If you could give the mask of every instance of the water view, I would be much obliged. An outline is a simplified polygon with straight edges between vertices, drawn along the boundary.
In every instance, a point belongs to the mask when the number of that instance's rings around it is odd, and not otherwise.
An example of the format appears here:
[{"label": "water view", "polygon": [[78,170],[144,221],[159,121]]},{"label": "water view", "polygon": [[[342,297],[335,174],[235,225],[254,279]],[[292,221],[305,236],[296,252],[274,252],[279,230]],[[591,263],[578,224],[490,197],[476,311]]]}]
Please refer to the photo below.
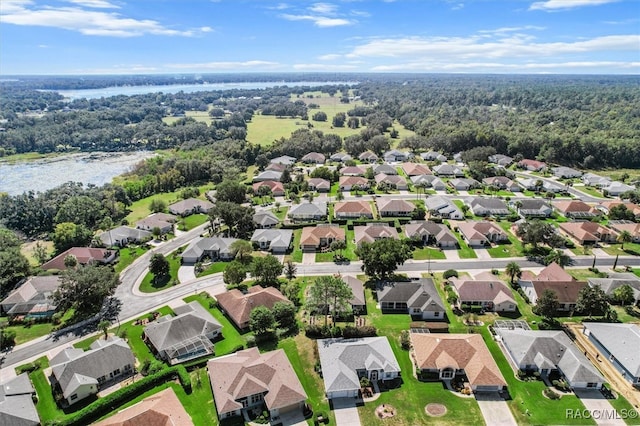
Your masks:
[{"label": "water view", "polygon": [[76,153],[38,160],[4,164],[0,163],[0,192],[6,192],[13,196],[27,191],[44,191],[70,181],[81,182],[85,185],[89,184],[102,185],[109,182],[115,177],[130,170],[137,162],[155,155],[147,150],[138,152],[116,153],[97,152],[87,153]]}]

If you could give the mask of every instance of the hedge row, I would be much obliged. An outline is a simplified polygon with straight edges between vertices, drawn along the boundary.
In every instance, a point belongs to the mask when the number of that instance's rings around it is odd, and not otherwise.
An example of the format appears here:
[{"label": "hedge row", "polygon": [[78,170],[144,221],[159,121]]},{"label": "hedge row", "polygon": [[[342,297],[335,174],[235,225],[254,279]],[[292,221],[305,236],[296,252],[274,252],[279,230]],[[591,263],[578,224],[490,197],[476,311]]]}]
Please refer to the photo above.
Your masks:
[{"label": "hedge row", "polygon": [[143,393],[159,385],[164,383],[169,379],[177,376],[186,393],[191,393],[192,387],[190,376],[184,366],[180,365],[178,366],[168,367],[155,374],[146,377],[132,384],[122,388],[104,397],[100,398],[93,403],[61,420],[47,423],[48,425],[65,426],[86,425],[113,411],[114,407],[118,407],[133,399]]}]

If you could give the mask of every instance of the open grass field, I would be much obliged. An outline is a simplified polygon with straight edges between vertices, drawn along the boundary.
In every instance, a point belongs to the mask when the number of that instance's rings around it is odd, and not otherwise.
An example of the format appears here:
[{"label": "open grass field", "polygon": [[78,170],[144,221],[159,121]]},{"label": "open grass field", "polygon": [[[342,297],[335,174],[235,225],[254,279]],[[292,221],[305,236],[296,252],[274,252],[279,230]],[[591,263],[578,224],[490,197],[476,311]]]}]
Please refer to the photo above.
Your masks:
[{"label": "open grass field", "polygon": [[136,259],[148,251],[148,249],[146,248],[135,246],[126,247],[119,250],[118,263],[114,266],[115,272],[120,273]]},{"label": "open grass field", "polygon": [[[156,199],[164,201],[169,205],[182,199],[180,195],[181,189],[172,192],[157,194],[141,199],[132,203],[129,207],[130,211],[126,218],[129,224],[133,224],[137,221],[147,216],[151,213],[149,206],[152,200]],[[212,189],[212,185],[210,184],[199,186],[200,194],[199,199],[206,199],[204,195],[207,191]]]},{"label": "open grass field", "polygon": [[34,255],[34,250],[37,244],[40,244],[45,249],[48,256],[52,256],[54,252],[54,246],[52,241],[37,240],[23,243],[20,248],[20,252],[27,258],[31,266],[39,266],[40,264]]},{"label": "open grass field", "polygon": [[[185,116],[188,118],[193,118],[195,121],[204,123],[210,125],[213,119],[209,115],[209,111],[185,111]],[[173,116],[169,117],[163,117],[162,121],[166,124],[171,125],[179,120],[184,117],[176,117]]]},{"label": "open grass field", "polygon": [[629,176],[629,181],[632,181],[640,179],[640,169],[604,169],[602,170],[583,170],[584,173],[590,172],[602,176],[611,178],[613,180],[622,180],[623,175],[626,174]]}]

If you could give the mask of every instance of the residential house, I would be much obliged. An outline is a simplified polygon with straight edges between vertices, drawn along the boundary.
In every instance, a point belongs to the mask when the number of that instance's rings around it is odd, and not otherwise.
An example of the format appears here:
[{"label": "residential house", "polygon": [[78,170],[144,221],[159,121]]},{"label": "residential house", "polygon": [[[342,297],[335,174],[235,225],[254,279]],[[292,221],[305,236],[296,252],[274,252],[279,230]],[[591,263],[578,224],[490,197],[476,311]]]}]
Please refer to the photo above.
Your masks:
[{"label": "residential house", "polygon": [[617,181],[612,181],[606,186],[602,188],[609,196],[619,196],[625,192],[634,191],[636,188],[633,186]]},{"label": "residential house", "polygon": [[600,242],[616,242],[618,233],[596,222],[567,222],[558,224],[560,233],[568,237],[571,237],[581,245],[594,245]]},{"label": "residential house", "polygon": [[388,164],[379,164],[381,165],[372,166],[373,168],[373,172],[376,176],[378,174],[393,175],[397,175],[398,173],[397,169],[393,166]]},{"label": "residential house", "polygon": [[181,254],[182,262],[186,264],[193,264],[198,262],[207,257],[213,261],[222,260],[232,260],[235,256],[235,252],[231,249],[231,245],[238,239],[234,238],[228,238],[212,237],[210,238],[198,238],[193,240]]},{"label": "residential house", "polygon": [[488,186],[494,186],[500,189],[500,190],[504,190],[514,192],[521,192],[522,188],[519,184],[513,181],[509,178],[505,176],[494,176],[492,177],[484,178],[482,183]]},{"label": "residential house", "polygon": [[402,169],[407,176],[413,176],[428,175],[432,174],[430,168],[426,164],[410,163],[402,163]]},{"label": "residential house", "polygon": [[130,426],[134,425],[147,426],[193,426],[194,424],[191,418],[179,400],[173,388],[169,387],[146,398],[138,403],[126,408],[107,418],[94,424],[94,426]]},{"label": "residential house", "polygon": [[266,210],[264,211],[259,211],[254,214],[252,219],[257,228],[262,229],[267,229],[272,228],[278,225],[280,221],[276,215],[271,211]]},{"label": "residential house", "polygon": [[640,207],[636,204],[629,202],[622,202],[618,200],[612,200],[608,201],[604,201],[594,207],[602,212],[608,216],[612,208],[620,204],[624,204],[626,208],[632,212],[637,220],[640,220]]},{"label": "residential house", "polygon": [[459,296],[460,305],[481,306],[483,310],[495,312],[514,312],[517,308],[517,303],[513,297],[510,287],[500,280],[496,279],[491,273],[478,275],[473,279],[468,279],[450,278],[449,281],[452,285],[454,290]]},{"label": "residential house", "polygon": [[360,200],[355,201],[344,201],[335,203],[334,208],[334,214],[337,219],[349,219],[366,218],[373,219],[373,211],[371,205],[368,201]]},{"label": "residential house", "polygon": [[283,156],[277,157],[270,160],[271,163],[276,164],[280,164],[288,166],[292,166],[296,161],[296,159],[297,158],[285,155]]},{"label": "residential house", "polygon": [[331,182],[328,180],[320,178],[312,178],[308,180],[308,185],[310,190],[320,192],[329,192],[331,188]]},{"label": "residential house", "polygon": [[547,218],[551,216],[553,212],[553,209],[550,204],[543,200],[539,199],[520,199],[522,200],[513,201],[511,204],[522,217],[527,218]]},{"label": "residential house", "polygon": [[143,338],[150,346],[155,354],[172,365],[213,354],[215,349],[212,341],[220,335],[222,326],[198,301],[193,301],[185,305],[178,306],[173,309],[176,316],[165,315],[150,323],[144,329]]},{"label": "residential house", "polygon": [[293,229],[255,229],[250,241],[260,250],[268,250],[274,253],[286,253],[291,248],[291,244],[293,240]]},{"label": "residential house", "polygon": [[547,166],[544,162],[539,161],[530,159],[524,159],[519,161],[517,165],[521,168],[530,171],[534,171],[539,172],[544,170],[548,167]]},{"label": "residential house", "polygon": [[366,172],[366,168],[362,166],[348,166],[341,168],[340,171],[341,176],[364,176]]},{"label": "residential house", "polygon": [[623,378],[630,382],[634,387],[640,387],[640,350],[640,327],[635,324],[624,324],[584,322],[584,333],[604,357],[610,361],[615,368],[619,371]]},{"label": "residential house", "polygon": [[330,161],[335,162],[339,162],[343,163],[349,161],[353,159],[351,155],[348,154],[343,152],[339,152],[334,154],[330,156]]},{"label": "residential house", "polygon": [[450,186],[459,191],[466,191],[477,188],[481,187],[480,183],[474,179],[464,178],[457,178],[449,180],[449,184]]},{"label": "residential house", "polygon": [[612,180],[608,177],[601,176],[591,173],[585,173],[581,178],[583,183],[588,186],[599,187],[599,188],[608,186]]},{"label": "residential house", "polygon": [[277,172],[282,173],[291,166],[279,163],[270,163],[265,167],[264,171],[273,171]]},{"label": "residential house", "polygon": [[327,224],[320,224],[314,227],[303,227],[300,242],[300,246],[303,251],[316,251],[329,246],[335,241],[344,241],[346,244],[346,234],[345,229],[337,225]]},{"label": "residential house", "polygon": [[11,292],[5,299],[0,302],[1,311],[11,317],[18,316],[24,316],[27,318],[49,318],[55,313],[57,306],[53,299],[53,293],[57,290],[61,283],[59,276],[31,276],[18,287]]},{"label": "residential house", "polygon": [[567,191],[567,186],[563,184],[556,182],[534,178],[519,178],[518,182],[521,186],[527,190],[538,192],[548,192],[557,194],[562,193]]},{"label": "residential house", "polygon": [[434,151],[430,151],[422,153],[421,152],[420,156],[423,160],[428,161],[435,161],[446,162],[448,158],[444,155],[438,152]]},{"label": "residential house", "polygon": [[555,177],[564,179],[579,178],[582,176],[582,172],[569,167],[561,166],[557,167],[554,167],[551,169],[553,174]]},{"label": "residential house", "polygon": [[398,233],[395,227],[390,226],[386,223],[371,223],[364,226],[354,226],[355,242],[357,246],[360,246],[363,242],[372,243],[377,240],[386,238],[399,239]]},{"label": "residential house", "polygon": [[459,231],[464,240],[471,246],[484,246],[493,243],[508,241],[508,236],[498,225],[493,222],[485,221],[473,221],[463,222],[458,221],[451,223],[452,229]]},{"label": "residential house", "polygon": [[364,286],[363,282],[354,276],[350,275],[343,275],[339,277],[348,285],[352,292],[353,296],[349,302],[351,306],[353,313],[357,315],[362,314],[366,312],[366,301],[364,291]]},{"label": "residential house", "polygon": [[425,207],[431,215],[447,219],[460,220],[464,219],[464,215],[460,209],[450,200],[446,198],[439,196],[431,196],[425,199]]},{"label": "residential house", "polygon": [[405,235],[409,238],[415,241],[419,241],[424,245],[435,245],[442,248],[455,248],[457,245],[457,240],[455,236],[446,225],[433,222],[434,221],[412,221],[405,226]]},{"label": "residential house", "polygon": [[278,171],[272,170],[266,170],[253,177],[252,181],[254,182],[274,181],[278,182],[281,181],[282,175],[283,173]]},{"label": "residential house", "polygon": [[571,311],[575,309],[579,293],[588,283],[583,281],[578,281],[574,278],[554,261],[536,275],[529,271],[524,271],[518,281],[520,286],[529,299],[531,304],[535,305],[537,300],[545,290],[550,290],[554,292],[558,299],[560,311]]},{"label": "residential house", "polygon": [[28,373],[25,372],[9,379],[0,384],[0,424],[8,426],[37,426],[41,424],[34,402],[34,398],[36,398],[36,393],[31,383]]},{"label": "residential house", "polygon": [[52,385],[59,385],[65,402],[70,405],[74,404],[90,396],[96,394],[103,385],[119,381],[134,374],[135,357],[125,340],[113,336],[106,340],[101,338],[93,342],[87,351],[71,347],[65,349],[49,360],[52,373]]},{"label": "residential house", "polygon": [[307,395],[283,349],[262,353],[255,347],[209,360],[207,366],[216,408],[220,421],[235,416],[241,416],[249,410],[268,411],[272,425],[278,423],[282,416],[297,414],[302,415]]},{"label": "residential house", "polygon": [[593,207],[580,200],[561,200],[553,202],[553,207],[567,218],[572,218],[589,219],[600,215],[600,212]]},{"label": "residential house", "polygon": [[618,288],[627,285],[632,289],[634,301],[636,305],[640,304],[640,278],[634,274],[629,272],[623,273],[609,273],[607,278],[588,278],[588,284],[593,287],[599,286],[610,298],[614,296],[614,291]]},{"label": "residential house", "polygon": [[361,190],[365,190],[369,188],[369,180],[363,177],[357,176],[341,176],[339,179],[339,187],[341,191],[351,191],[355,186]]},{"label": "residential house", "polygon": [[410,314],[413,317],[425,320],[446,320],[446,316],[444,304],[437,291],[433,280],[429,278],[421,278],[421,279],[405,282],[393,282],[385,285],[381,288],[377,290],[377,299],[383,313],[388,313],[401,312]]},{"label": "residential house", "polygon": [[383,157],[385,162],[403,162],[408,160],[413,157],[412,153],[408,151],[403,152],[395,149],[393,149],[384,153]]},{"label": "residential house", "polygon": [[432,175],[419,175],[417,176],[413,176],[410,178],[414,186],[417,187],[432,188],[435,190],[446,190],[446,185],[441,179],[436,176]]},{"label": "residential house", "polygon": [[358,156],[359,160],[365,163],[373,163],[378,162],[379,158],[376,154],[371,151],[366,151],[362,153]]},{"label": "residential house", "polygon": [[409,201],[399,199],[381,198],[376,198],[376,204],[378,212],[381,217],[387,217],[410,216],[416,208],[415,204]]},{"label": "residential house", "polygon": [[510,214],[510,211],[505,202],[497,198],[475,197],[471,197],[465,201],[475,216],[505,216]]},{"label": "residential house", "polygon": [[402,371],[386,336],[351,339],[318,339],[317,345],[327,399],[342,398],[354,398],[359,396],[361,386],[360,379],[364,377],[374,382],[380,381],[384,382],[399,378]]},{"label": "residential house", "polygon": [[99,248],[79,247],[74,247],[69,249],[43,264],[40,268],[44,270],[67,270],[64,261],[69,255],[75,257],[78,265],[97,264],[108,264],[113,262],[117,257],[118,251]]},{"label": "residential house", "polygon": [[301,162],[307,164],[324,164],[326,160],[326,158],[324,154],[316,152],[311,152],[301,157]]},{"label": "residential house", "polygon": [[407,190],[408,186],[405,178],[399,175],[395,175],[377,174],[375,177],[375,181],[378,188],[385,186],[398,190]]},{"label": "residential house", "polygon": [[464,177],[465,175],[464,170],[457,166],[445,163],[437,165],[432,168],[434,174],[438,176],[457,177]]},{"label": "residential house", "polygon": [[162,235],[174,232],[174,224],[177,220],[176,216],[170,214],[160,213],[155,213],[150,215],[143,219],[136,222],[136,228],[152,232],[155,228],[159,229]]},{"label": "residential house", "polygon": [[603,377],[587,358],[571,341],[565,332],[561,330],[532,330],[495,328],[496,332],[507,354],[515,368],[524,371],[536,371],[546,378],[551,372],[558,372],[564,378],[572,389],[600,389],[605,381]]},{"label": "residential house", "polygon": [[497,392],[502,390],[507,384],[500,370],[480,334],[441,334],[410,333],[412,359],[416,368],[422,372],[436,372],[441,380],[452,380],[458,375],[465,376],[473,392]]},{"label": "residential house", "polygon": [[285,189],[283,183],[273,180],[266,180],[264,181],[260,181],[253,184],[252,187],[253,191],[256,195],[260,193],[260,188],[264,186],[268,188],[271,192],[271,195],[275,197],[278,196],[285,196]]},{"label": "residential house", "polygon": [[237,289],[233,289],[215,296],[221,309],[233,322],[239,329],[246,329],[249,325],[250,313],[255,307],[264,306],[271,310],[277,302],[290,302],[279,290],[273,287],[268,287],[264,288],[259,285],[254,285],[249,288],[245,295]]},{"label": "residential house", "polygon": [[612,220],[608,222],[609,229],[610,227],[615,233],[619,234],[626,230],[631,236],[632,242],[636,243],[640,243],[640,223],[636,223],[631,221],[625,220]]},{"label": "residential house", "polygon": [[98,237],[103,244],[107,247],[114,247],[112,246],[124,247],[131,243],[136,243],[138,244],[150,240],[154,237],[151,232],[145,230],[132,228],[127,226],[119,226],[119,227],[106,231],[98,235]]},{"label": "residential house", "polygon": [[512,164],[514,160],[513,158],[502,154],[495,154],[488,157],[489,162],[493,163],[505,168]]},{"label": "residential house", "polygon": [[324,201],[314,201],[312,202],[303,202],[291,207],[288,212],[288,217],[293,221],[316,221],[325,220],[327,217],[327,203]]},{"label": "residential house", "polygon": [[194,198],[189,198],[172,204],[168,207],[170,214],[178,215],[183,217],[199,213],[206,213],[215,206],[210,202]]},{"label": "residential house", "polygon": [[454,162],[461,164],[463,163],[462,156],[462,152],[459,152],[455,154],[454,153],[453,158]]}]

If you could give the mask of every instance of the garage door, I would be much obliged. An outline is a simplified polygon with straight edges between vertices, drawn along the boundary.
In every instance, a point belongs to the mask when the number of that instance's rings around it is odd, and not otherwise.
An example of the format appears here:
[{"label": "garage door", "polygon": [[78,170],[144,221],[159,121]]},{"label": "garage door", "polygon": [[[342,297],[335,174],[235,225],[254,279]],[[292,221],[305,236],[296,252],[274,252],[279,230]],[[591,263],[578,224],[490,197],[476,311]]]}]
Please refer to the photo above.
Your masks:
[{"label": "garage door", "polygon": [[301,406],[297,403],[286,407],[280,408],[279,411],[280,415],[296,410],[298,410],[300,407]]},{"label": "garage door", "polygon": [[357,396],[358,392],[357,390],[345,390],[341,391],[334,391],[329,394],[328,398],[334,399],[332,398],[340,398],[353,397]]},{"label": "garage door", "polygon": [[493,392],[500,391],[502,387],[498,386],[482,386],[478,385],[480,386],[476,386],[475,391],[478,392]]}]

